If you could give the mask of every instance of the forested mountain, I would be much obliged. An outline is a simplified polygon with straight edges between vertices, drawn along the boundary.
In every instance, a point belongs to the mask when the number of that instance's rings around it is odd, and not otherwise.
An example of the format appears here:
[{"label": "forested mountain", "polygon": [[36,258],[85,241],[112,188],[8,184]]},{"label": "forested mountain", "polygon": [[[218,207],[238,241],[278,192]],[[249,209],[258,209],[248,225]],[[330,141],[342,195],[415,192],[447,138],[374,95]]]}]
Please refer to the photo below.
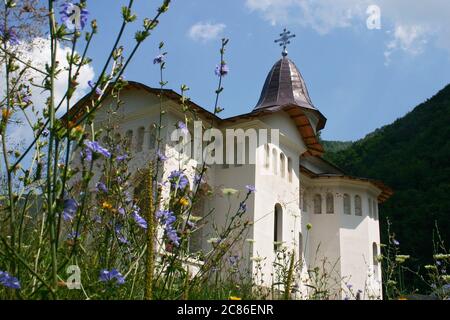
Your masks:
[{"label": "forested mountain", "polygon": [[436,222],[448,249],[450,245],[450,84],[433,97],[415,108],[415,109],[393,123],[378,129],[364,138],[351,144],[342,150],[336,151],[336,143],[325,143],[326,152],[325,158],[337,165],[349,174],[382,180],[394,190],[395,194],[385,203],[380,208],[380,217],[382,225],[382,242],[387,243],[386,221],[388,217],[392,223],[392,228],[398,240],[403,254],[410,254],[412,259],[410,263],[416,266],[425,264],[432,260],[433,248],[433,231]]}]

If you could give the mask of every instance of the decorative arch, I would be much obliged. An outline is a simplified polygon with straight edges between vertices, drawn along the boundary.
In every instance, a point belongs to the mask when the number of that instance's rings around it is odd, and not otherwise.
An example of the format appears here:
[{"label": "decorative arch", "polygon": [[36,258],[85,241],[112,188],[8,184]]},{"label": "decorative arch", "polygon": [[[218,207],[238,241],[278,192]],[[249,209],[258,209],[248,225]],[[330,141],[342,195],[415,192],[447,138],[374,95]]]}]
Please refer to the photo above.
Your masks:
[{"label": "decorative arch", "polygon": [[332,193],[327,193],[326,198],[326,213],[329,214],[333,214],[334,212],[334,197]]},{"label": "decorative arch", "polygon": [[314,197],[314,213],[317,214],[321,214],[322,212],[322,196],[320,194],[316,194]]},{"label": "decorative arch", "polygon": [[344,210],[344,214],[349,215],[351,215],[351,202],[350,195],[348,194],[344,194],[343,199]]},{"label": "decorative arch", "polygon": [[355,202],[355,215],[358,216],[362,216],[362,206],[361,197],[358,195],[356,195],[354,200]]}]

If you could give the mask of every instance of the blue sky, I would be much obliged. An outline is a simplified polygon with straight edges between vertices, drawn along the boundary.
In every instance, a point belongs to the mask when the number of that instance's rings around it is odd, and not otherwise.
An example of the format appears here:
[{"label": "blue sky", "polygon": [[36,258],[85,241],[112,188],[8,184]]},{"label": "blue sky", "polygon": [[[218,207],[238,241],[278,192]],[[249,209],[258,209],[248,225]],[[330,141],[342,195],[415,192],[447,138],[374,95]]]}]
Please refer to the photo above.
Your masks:
[{"label": "blue sky", "polygon": [[[158,69],[152,62],[158,51],[159,42],[164,41],[168,52],[165,76],[169,87],[179,92],[180,84],[189,85],[191,100],[212,111],[217,80],[214,70],[219,58],[220,37],[231,39],[225,56],[231,72],[226,78],[220,105],[226,109],[221,115],[225,117],[251,111],[257,102],[266,76],[271,67],[281,56],[281,50],[273,41],[285,26],[297,35],[289,47],[289,56],[297,65],[304,77],[314,104],[329,119],[322,133],[323,138],[331,140],[357,140],[379,127],[391,123],[434,94],[450,82],[450,42],[445,36],[450,29],[450,1],[442,0],[418,1],[390,0],[375,0],[368,2],[364,0],[242,0],[173,0],[170,9],[160,20],[160,25],[142,47],[126,74],[126,79],[139,81],[151,86],[158,86]],[[111,47],[120,25],[120,7],[128,2],[123,0],[88,0],[91,17],[98,19],[99,31],[90,55],[94,60],[94,70],[98,73],[106,53]],[[369,4],[377,4],[381,10],[381,29],[369,30],[366,25],[367,15],[366,10]],[[159,1],[136,0],[135,10],[139,21],[145,17],[152,17]],[[124,42],[125,54],[134,42],[133,35],[140,22],[136,22],[129,29]]]}]

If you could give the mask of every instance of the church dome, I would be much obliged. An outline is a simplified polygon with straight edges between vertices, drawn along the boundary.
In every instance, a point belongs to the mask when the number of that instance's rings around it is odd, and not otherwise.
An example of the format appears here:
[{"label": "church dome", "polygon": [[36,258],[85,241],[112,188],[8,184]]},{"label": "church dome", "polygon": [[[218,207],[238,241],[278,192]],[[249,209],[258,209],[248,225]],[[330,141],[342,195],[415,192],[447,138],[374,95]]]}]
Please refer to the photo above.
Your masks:
[{"label": "church dome", "polygon": [[295,106],[311,111],[318,119],[316,129],[319,130],[325,126],[326,119],[313,104],[310,97],[304,80],[300,72],[294,63],[294,62],[285,56],[283,58],[276,62],[267,76],[260,98],[254,110],[254,111],[262,109],[274,107]]}]

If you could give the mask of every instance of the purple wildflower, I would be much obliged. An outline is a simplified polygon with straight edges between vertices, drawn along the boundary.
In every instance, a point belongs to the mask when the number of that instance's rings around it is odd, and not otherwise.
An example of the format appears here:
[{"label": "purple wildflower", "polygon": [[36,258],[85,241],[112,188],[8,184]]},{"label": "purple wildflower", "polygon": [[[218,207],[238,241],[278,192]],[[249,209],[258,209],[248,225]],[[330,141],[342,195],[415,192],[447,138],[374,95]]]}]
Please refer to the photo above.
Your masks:
[{"label": "purple wildflower", "polygon": [[157,159],[157,160],[163,162],[167,160],[168,158],[162,151],[158,150],[156,151]]},{"label": "purple wildflower", "polygon": [[245,202],[241,202],[239,208],[240,211],[245,212],[247,211],[247,206]]},{"label": "purple wildflower", "polygon": [[399,246],[400,244],[400,242],[394,239],[393,242],[395,246]]},{"label": "purple wildflower", "polygon": [[111,157],[111,153],[106,149],[101,146],[100,145],[98,142],[94,141],[90,141],[86,140],[84,144],[86,147],[85,152],[86,156],[86,160],[90,161],[91,159],[92,161],[92,152],[96,154],[100,154],[107,158],[109,158]]},{"label": "purple wildflower", "polygon": [[116,158],[117,162],[121,162],[127,159],[128,158],[128,154],[124,154],[120,156],[119,156]]},{"label": "purple wildflower", "polygon": [[96,84],[91,81],[88,81],[88,83],[89,87],[93,90],[95,87],[95,93],[100,96],[104,93],[103,92],[98,86],[96,88]]},{"label": "purple wildflower", "polygon": [[161,210],[157,211],[156,216],[164,226],[165,233],[167,237],[175,246],[179,246],[180,237],[178,236],[177,232],[174,227],[174,223],[176,222],[176,218],[173,212],[168,210]]},{"label": "purple wildflower", "polygon": [[16,289],[20,289],[21,287],[19,280],[15,277],[11,276],[8,272],[4,271],[0,271],[0,284],[8,288]]},{"label": "purple wildflower", "polygon": [[3,25],[1,25],[0,28],[0,37],[1,37],[3,41],[5,41],[9,42],[10,45],[19,45],[20,43],[20,42],[16,33],[12,27],[8,29],[5,32],[5,29]]},{"label": "purple wildflower", "polygon": [[69,240],[73,240],[78,239],[80,238],[80,234],[79,233],[75,231],[71,231],[67,236],[68,241]]},{"label": "purple wildflower", "polygon": [[107,193],[108,191],[108,189],[106,185],[102,182],[98,182],[96,185],[96,191],[98,192],[102,191],[100,192]]},{"label": "purple wildflower", "polygon": [[118,213],[123,216],[125,215],[125,209],[121,207],[118,209]]},{"label": "purple wildflower", "polygon": [[88,19],[89,13],[86,9],[82,9],[81,7],[70,2],[62,3],[60,12],[61,16],[61,22],[66,25],[66,27],[72,30],[74,29],[77,30],[84,29]]},{"label": "purple wildflower", "polygon": [[256,192],[256,190],[254,186],[252,185],[246,185],[245,188],[247,189],[248,193],[252,193]]},{"label": "purple wildflower", "polygon": [[222,62],[221,65],[217,65],[215,70],[215,74],[218,76],[225,76],[229,73],[229,69],[228,65],[224,62]]},{"label": "purple wildflower", "polygon": [[67,199],[64,201],[63,214],[62,212],[64,221],[72,221],[77,210],[78,206],[77,202],[73,199]]},{"label": "purple wildflower", "polygon": [[145,219],[141,216],[140,217],[139,211],[140,213],[140,208],[135,205],[133,208],[132,216],[134,220],[141,228],[146,229],[147,229],[147,223]]},{"label": "purple wildflower", "polygon": [[179,121],[176,125],[177,129],[180,129],[183,134],[186,135],[190,132],[189,131],[185,122]]},{"label": "purple wildflower", "polygon": [[205,177],[198,174],[196,174],[194,178],[194,182],[197,186],[198,185],[202,183],[205,183]]},{"label": "purple wildflower", "polygon": [[107,269],[102,269],[100,272],[99,280],[102,282],[109,282],[113,280],[116,280],[116,284],[123,284],[125,283],[125,279],[121,273],[116,269],[112,268],[111,271],[105,270]]},{"label": "purple wildflower", "polygon": [[122,226],[118,225],[115,228],[116,235],[119,242],[123,244],[129,244],[129,242],[127,238],[122,234]]},{"label": "purple wildflower", "polygon": [[178,187],[179,190],[184,190],[187,186],[189,182],[187,176],[180,170],[174,170],[176,171],[172,171],[168,178],[174,188]]},{"label": "purple wildflower", "polygon": [[161,64],[163,63],[165,58],[165,54],[160,54],[156,56],[153,61],[154,64]]}]

